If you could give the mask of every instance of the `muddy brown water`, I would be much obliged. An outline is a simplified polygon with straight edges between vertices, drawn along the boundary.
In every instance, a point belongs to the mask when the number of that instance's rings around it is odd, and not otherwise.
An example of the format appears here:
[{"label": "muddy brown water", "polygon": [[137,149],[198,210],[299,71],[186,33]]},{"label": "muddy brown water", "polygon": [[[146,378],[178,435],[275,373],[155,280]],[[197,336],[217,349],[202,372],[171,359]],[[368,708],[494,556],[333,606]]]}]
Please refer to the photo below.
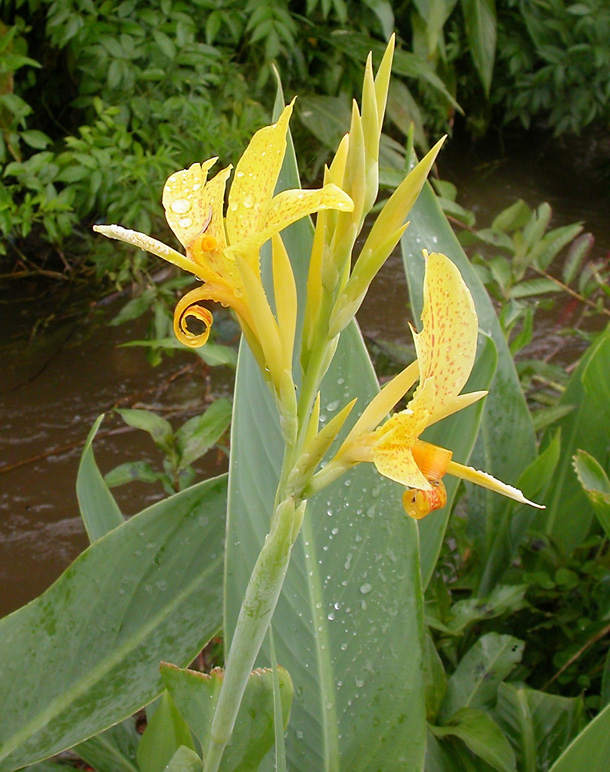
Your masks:
[{"label": "muddy brown water", "polygon": [[[142,348],[119,348],[120,343],[143,336],[143,321],[110,328],[107,322],[127,299],[117,300],[113,305],[50,324],[50,332],[34,327],[52,314],[61,317],[61,308],[49,307],[44,284],[13,280],[0,297],[2,372],[0,376],[0,466],[12,467],[0,476],[0,615],[6,614],[39,595],[88,544],[76,506],[75,481],[81,445],[96,417],[117,405],[147,407],[169,417],[175,427],[201,409],[210,396],[231,393],[231,377],[226,368],[207,369],[195,364],[192,354],[178,354],[154,369],[147,364]],[[610,195],[607,185],[589,184],[575,173],[563,151],[519,145],[499,162],[494,144],[474,150],[450,144],[441,161],[440,175],[459,185],[459,203],[475,211],[478,227],[485,227],[500,210],[521,196],[531,207],[547,200],[554,210],[553,227],[582,219],[596,238],[595,255],[600,256],[610,252],[610,226],[607,215]],[[410,343],[406,308],[407,296],[401,258],[393,255],[375,281],[358,318],[366,336],[395,343]],[[125,429],[119,417],[109,412],[95,443],[96,458],[104,473],[121,462],[143,458],[159,468],[161,459],[146,433]],[[160,487],[135,483],[114,490],[122,511],[128,515],[165,496]],[[557,351],[566,346],[552,317],[537,327],[537,340],[547,346],[554,335]],[[227,462],[213,451],[197,466],[200,476],[220,473]]]}]

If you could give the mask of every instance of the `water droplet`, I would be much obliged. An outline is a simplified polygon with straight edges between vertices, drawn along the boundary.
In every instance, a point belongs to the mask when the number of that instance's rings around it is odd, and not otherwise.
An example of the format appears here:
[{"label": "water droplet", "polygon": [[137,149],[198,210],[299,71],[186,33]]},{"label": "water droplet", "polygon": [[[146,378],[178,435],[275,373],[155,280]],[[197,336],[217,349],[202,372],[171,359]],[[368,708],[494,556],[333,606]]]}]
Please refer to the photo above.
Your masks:
[{"label": "water droplet", "polygon": [[343,643],[342,643],[340,647],[341,651],[345,651],[347,648],[347,643],[345,642]]},{"label": "water droplet", "polygon": [[362,688],[364,685],[364,681],[357,677],[355,677],[355,684],[357,688]]},{"label": "water droplet", "polygon": [[238,178],[240,178],[244,176],[244,175],[243,171],[239,170],[241,171],[237,171],[235,176]]},{"label": "water droplet", "polygon": [[329,402],[326,407],[326,408],[328,412],[332,412],[336,410],[339,406],[339,400],[335,400],[330,402]]},{"label": "water droplet", "polygon": [[254,202],[252,196],[250,195],[244,195],[241,201],[242,205],[246,208],[250,208],[252,207]]},{"label": "water droplet", "polygon": [[193,223],[192,219],[189,217],[183,217],[185,218],[181,218],[178,222],[179,227],[184,228],[189,228]]},{"label": "water droplet", "polygon": [[170,208],[174,213],[179,214],[185,214],[190,210],[192,205],[188,199],[181,198],[183,199],[176,199],[171,203]]},{"label": "water droplet", "polygon": [[372,585],[369,583],[365,583],[361,585],[359,589],[361,593],[365,595],[366,594],[370,593],[372,589]]}]

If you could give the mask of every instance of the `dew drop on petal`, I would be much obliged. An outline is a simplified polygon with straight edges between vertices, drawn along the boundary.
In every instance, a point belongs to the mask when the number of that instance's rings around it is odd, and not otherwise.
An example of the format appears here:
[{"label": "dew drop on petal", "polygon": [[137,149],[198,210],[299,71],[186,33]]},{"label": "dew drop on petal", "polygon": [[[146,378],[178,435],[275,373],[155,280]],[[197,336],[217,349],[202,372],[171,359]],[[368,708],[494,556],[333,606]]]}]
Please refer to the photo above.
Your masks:
[{"label": "dew drop on petal", "polygon": [[187,228],[191,226],[193,222],[191,218],[189,217],[185,217],[178,220],[178,223],[179,227],[183,228]]},{"label": "dew drop on petal", "polygon": [[177,214],[185,214],[190,210],[192,206],[191,202],[188,199],[183,198],[174,200],[171,204],[170,207],[173,212]]}]

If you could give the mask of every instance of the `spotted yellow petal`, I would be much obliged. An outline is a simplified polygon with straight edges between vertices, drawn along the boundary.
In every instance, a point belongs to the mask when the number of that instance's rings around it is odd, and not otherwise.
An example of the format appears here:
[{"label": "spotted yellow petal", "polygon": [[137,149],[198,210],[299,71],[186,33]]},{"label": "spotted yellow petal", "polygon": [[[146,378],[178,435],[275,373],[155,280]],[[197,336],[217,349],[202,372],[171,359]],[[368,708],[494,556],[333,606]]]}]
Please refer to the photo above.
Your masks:
[{"label": "spotted yellow petal", "polygon": [[[416,414],[406,410],[394,415],[373,433],[374,443],[372,449],[373,461],[377,469],[381,474],[406,486],[426,490],[430,489],[430,484],[417,465],[412,450],[426,420],[426,414]],[[431,388],[427,387],[426,392]]]},{"label": "spotted yellow petal", "polygon": [[280,235],[276,233],[272,239],[272,268],[275,308],[284,361],[284,368],[292,371],[292,358],[297,319],[297,294],[295,281],[289,257]]},{"label": "spotted yellow petal", "polygon": [[217,159],[213,158],[201,164],[196,163],[187,168],[174,173],[168,178],[164,186],[162,200],[168,223],[182,245],[188,247],[195,237],[205,228],[210,226],[212,219],[217,220],[222,219],[222,200],[219,211],[210,207],[210,200],[206,192],[207,173]]},{"label": "spotted yellow petal", "polygon": [[527,499],[519,489],[498,480],[488,473],[476,470],[470,467],[450,461],[446,473],[462,479],[498,493],[516,501],[540,509],[546,508]]},{"label": "spotted yellow petal", "polygon": [[261,229],[238,243],[232,243],[228,252],[239,252],[241,255],[256,252],[261,245],[275,234],[302,218],[316,211],[327,209],[337,209],[343,211],[351,211],[353,204],[349,196],[333,184],[328,184],[321,189],[309,190],[287,190],[280,193],[272,199],[265,208],[264,216]]},{"label": "spotted yellow petal", "polygon": [[426,256],[426,270],[424,284],[424,300],[422,316],[422,332],[413,334],[420,368],[420,385],[410,406],[414,410],[418,409],[419,392],[428,379],[433,379],[435,392],[434,408],[430,413],[429,422],[434,422],[436,413],[446,415],[447,407],[457,396],[468,379],[474,363],[477,340],[478,324],[474,303],[457,267],[445,256],[438,252]]},{"label": "spotted yellow petal", "polygon": [[192,261],[188,256],[183,255],[165,244],[147,235],[118,225],[94,225],[93,230],[109,238],[124,242],[155,255],[201,278],[205,278],[201,273],[197,264]]},{"label": "spotted yellow petal", "polygon": [[293,106],[292,102],[283,111],[275,124],[263,128],[255,133],[237,165],[229,196],[226,223],[229,243],[235,245],[251,236],[259,230],[264,206],[273,196],[286,148],[286,133]]}]

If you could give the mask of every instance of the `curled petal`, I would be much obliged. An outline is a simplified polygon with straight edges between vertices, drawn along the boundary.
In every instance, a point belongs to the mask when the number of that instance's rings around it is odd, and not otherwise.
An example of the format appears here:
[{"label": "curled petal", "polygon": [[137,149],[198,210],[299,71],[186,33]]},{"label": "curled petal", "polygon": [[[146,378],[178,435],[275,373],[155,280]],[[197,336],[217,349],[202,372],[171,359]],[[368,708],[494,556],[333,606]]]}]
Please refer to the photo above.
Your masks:
[{"label": "curled petal", "polygon": [[441,508],[446,505],[447,497],[446,490],[441,480],[432,484],[431,488],[425,491],[417,489],[407,489],[403,494],[402,501],[405,512],[412,518],[417,520],[421,519],[431,512]]},{"label": "curled petal", "polygon": [[[209,310],[203,306],[198,305],[196,300],[189,297],[190,293],[179,301],[175,309],[173,327],[175,335],[180,342],[192,348],[196,348],[205,344],[208,338],[213,319],[212,314]],[[204,327],[202,332],[196,334],[190,331],[187,326],[188,320],[194,318],[203,323]]]},{"label": "curled petal", "polygon": [[[225,286],[206,283],[202,286],[190,291],[178,302],[174,314],[173,328],[176,336],[184,345],[194,348],[204,345],[208,338],[213,319],[211,312],[199,303],[207,300],[220,303],[224,306],[231,306],[236,312],[240,321],[244,318],[248,318],[247,310],[239,299],[234,296],[230,289]],[[196,319],[204,324],[204,330],[200,333],[194,333],[189,330],[187,324],[189,319]]]}]

